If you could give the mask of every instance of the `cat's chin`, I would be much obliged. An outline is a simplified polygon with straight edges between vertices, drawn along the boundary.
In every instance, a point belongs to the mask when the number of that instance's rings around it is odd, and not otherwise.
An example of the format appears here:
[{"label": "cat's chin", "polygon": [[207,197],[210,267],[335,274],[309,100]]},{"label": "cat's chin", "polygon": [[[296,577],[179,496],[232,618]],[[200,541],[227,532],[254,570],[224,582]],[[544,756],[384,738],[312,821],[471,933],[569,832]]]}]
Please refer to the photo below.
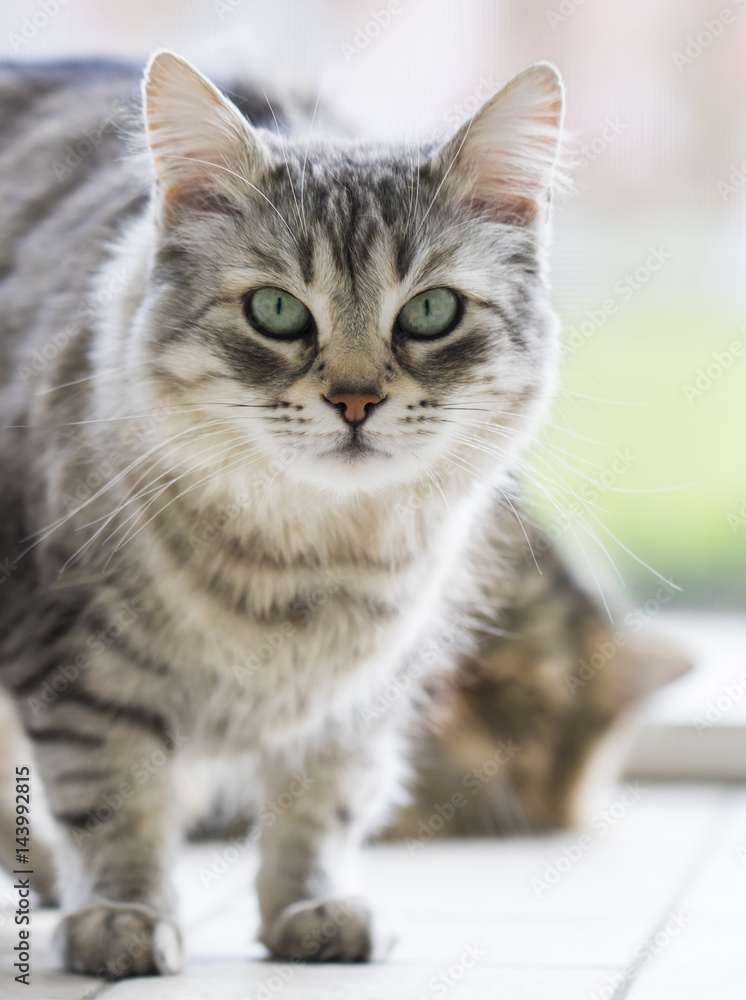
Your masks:
[{"label": "cat's chin", "polygon": [[290,471],[293,478],[315,487],[341,495],[360,493],[373,494],[390,487],[417,480],[422,471],[410,456],[397,456],[371,448],[338,449],[321,453],[302,455],[294,460]]}]

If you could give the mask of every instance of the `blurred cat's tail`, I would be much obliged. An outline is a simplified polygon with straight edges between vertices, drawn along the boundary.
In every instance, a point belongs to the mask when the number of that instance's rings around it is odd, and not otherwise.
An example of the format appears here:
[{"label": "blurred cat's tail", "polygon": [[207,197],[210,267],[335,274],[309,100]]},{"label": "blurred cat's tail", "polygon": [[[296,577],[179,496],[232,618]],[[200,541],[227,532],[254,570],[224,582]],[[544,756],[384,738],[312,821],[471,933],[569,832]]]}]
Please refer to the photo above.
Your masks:
[{"label": "blurred cat's tail", "polygon": [[691,665],[687,655],[667,640],[612,624],[602,608],[574,577],[545,538],[534,532],[533,544],[541,569],[527,558],[518,559],[511,579],[518,581],[504,611],[477,633],[475,648],[434,698],[424,721],[413,800],[394,825],[391,836],[415,836],[429,825],[438,803],[460,802],[442,833],[457,835],[533,833],[586,823],[607,800],[628,759],[636,731],[637,709],[657,690],[687,673]]}]

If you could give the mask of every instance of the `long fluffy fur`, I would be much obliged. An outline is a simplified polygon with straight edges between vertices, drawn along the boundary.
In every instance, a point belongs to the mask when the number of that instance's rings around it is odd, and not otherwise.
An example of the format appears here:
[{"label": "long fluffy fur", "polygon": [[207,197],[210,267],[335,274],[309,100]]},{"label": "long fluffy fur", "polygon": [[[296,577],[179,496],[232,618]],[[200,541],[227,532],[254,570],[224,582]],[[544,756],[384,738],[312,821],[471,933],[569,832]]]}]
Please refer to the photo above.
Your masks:
[{"label": "long fluffy fur", "polygon": [[[265,943],[276,956],[353,960],[371,956],[386,940],[370,911],[356,900],[355,848],[390,817],[406,774],[406,733],[437,677],[480,647],[478,619],[497,616],[502,597],[489,552],[513,471],[552,395],[559,346],[543,264],[546,198],[561,125],[561,88],[555,71],[543,65],[517,78],[448,145],[423,152],[276,136],[255,94],[238,95],[253,123],[185,62],[163,52],[147,68],[144,111],[157,182],[147,191],[114,129],[99,128],[121,96],[137,88],[138,71],[116,63],[1,69],[3,179],[3,387],[2,553],[13,570],[3,588],[2,671],[32,742],[53,812],[64,834],[62,954],[68,968],[113,976],[174,969],[180,960],[168,863],[181,821],[172,767],[216,753],[241,758],[254,810],[281,797],[287,803],[262,833],[258,887]],[[459,328],[441,341],[419,343],[396,334],[396,315],[412,295],[439,284],[459,289],[466,304]],[[244,307],[247,290],[266,285],[285,288],[307,304],[316,326],[301,342],[269,341],[250,327]],[[384,400],[360,430],[351,431],[329,400],[340,391],[371,393]],[[348,914],[330,941],[315,937],[330,912]],[[448,646],[430,642],[445,627],[457,636]],[[129,946],[135,935],[150,943],[135,956]]]}]

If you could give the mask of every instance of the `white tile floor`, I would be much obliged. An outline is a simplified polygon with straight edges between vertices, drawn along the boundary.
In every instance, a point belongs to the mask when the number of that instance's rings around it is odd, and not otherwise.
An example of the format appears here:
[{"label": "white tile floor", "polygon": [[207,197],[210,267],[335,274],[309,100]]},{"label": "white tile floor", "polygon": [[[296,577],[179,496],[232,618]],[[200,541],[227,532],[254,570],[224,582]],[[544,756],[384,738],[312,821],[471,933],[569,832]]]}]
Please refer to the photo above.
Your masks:
[{"label": "white tile floor", "polygon": [[[0,929],[0,998],[27,997],[42,1000],[206,1000],[436,1000],[688,1000],[744,1000],[746,988],[746,791],[742,786],[640,786],[643,794],[616,797],[606,821],[598,815],[581,845],[581,831],[551,837],[505,841],[444,841],[409,851],[402,845],[377,845],[366,857],[367,882],[398,916],[400,943],[386,962],[368,966],[289,967],[263,962],[261,946],[250,942],[257,915],[249,888],[256,858],[247,851],[216,881],[204,888],[200,875],[225,845],[206,845],[184,851],[178,872],[188,956],[186,971],[176,978],[130,980],[108,986],[54,972],[48,941],[58,915],[41,911],[33,916],[34,959],[31,989],[15,984],[11,971],[15,930],[3,907]],[[468,970],[459,962],[468,947],[479,959]],[[549,867],[563,871],[552,885]],[[0,883],[0,899],[8,888]]]}]

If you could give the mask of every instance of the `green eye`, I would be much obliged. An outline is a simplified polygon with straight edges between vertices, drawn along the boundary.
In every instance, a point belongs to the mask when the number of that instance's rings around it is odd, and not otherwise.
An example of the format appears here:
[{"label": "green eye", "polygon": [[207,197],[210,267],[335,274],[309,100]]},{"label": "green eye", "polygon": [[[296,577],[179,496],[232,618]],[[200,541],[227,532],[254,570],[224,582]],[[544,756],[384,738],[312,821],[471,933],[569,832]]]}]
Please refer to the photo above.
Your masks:
[{"label": "green eye", "polygon": [[449,289],[440,287],[425,291],[412,298],[402,309],[398,316],[398,326],[408,336],[415,339],[435,339],[449,333],[456,325],[460,317],[460,302],[455,293]]},{"label": "green eye", "polygon": [[305,335],[311,325],[312,319],[310,311],[299,299],[284,290],[273,287],[264,287],[253,292],[248,300],[247,307],[248,317],[259,331],[268,336],[284,339],[294,339]]}]

